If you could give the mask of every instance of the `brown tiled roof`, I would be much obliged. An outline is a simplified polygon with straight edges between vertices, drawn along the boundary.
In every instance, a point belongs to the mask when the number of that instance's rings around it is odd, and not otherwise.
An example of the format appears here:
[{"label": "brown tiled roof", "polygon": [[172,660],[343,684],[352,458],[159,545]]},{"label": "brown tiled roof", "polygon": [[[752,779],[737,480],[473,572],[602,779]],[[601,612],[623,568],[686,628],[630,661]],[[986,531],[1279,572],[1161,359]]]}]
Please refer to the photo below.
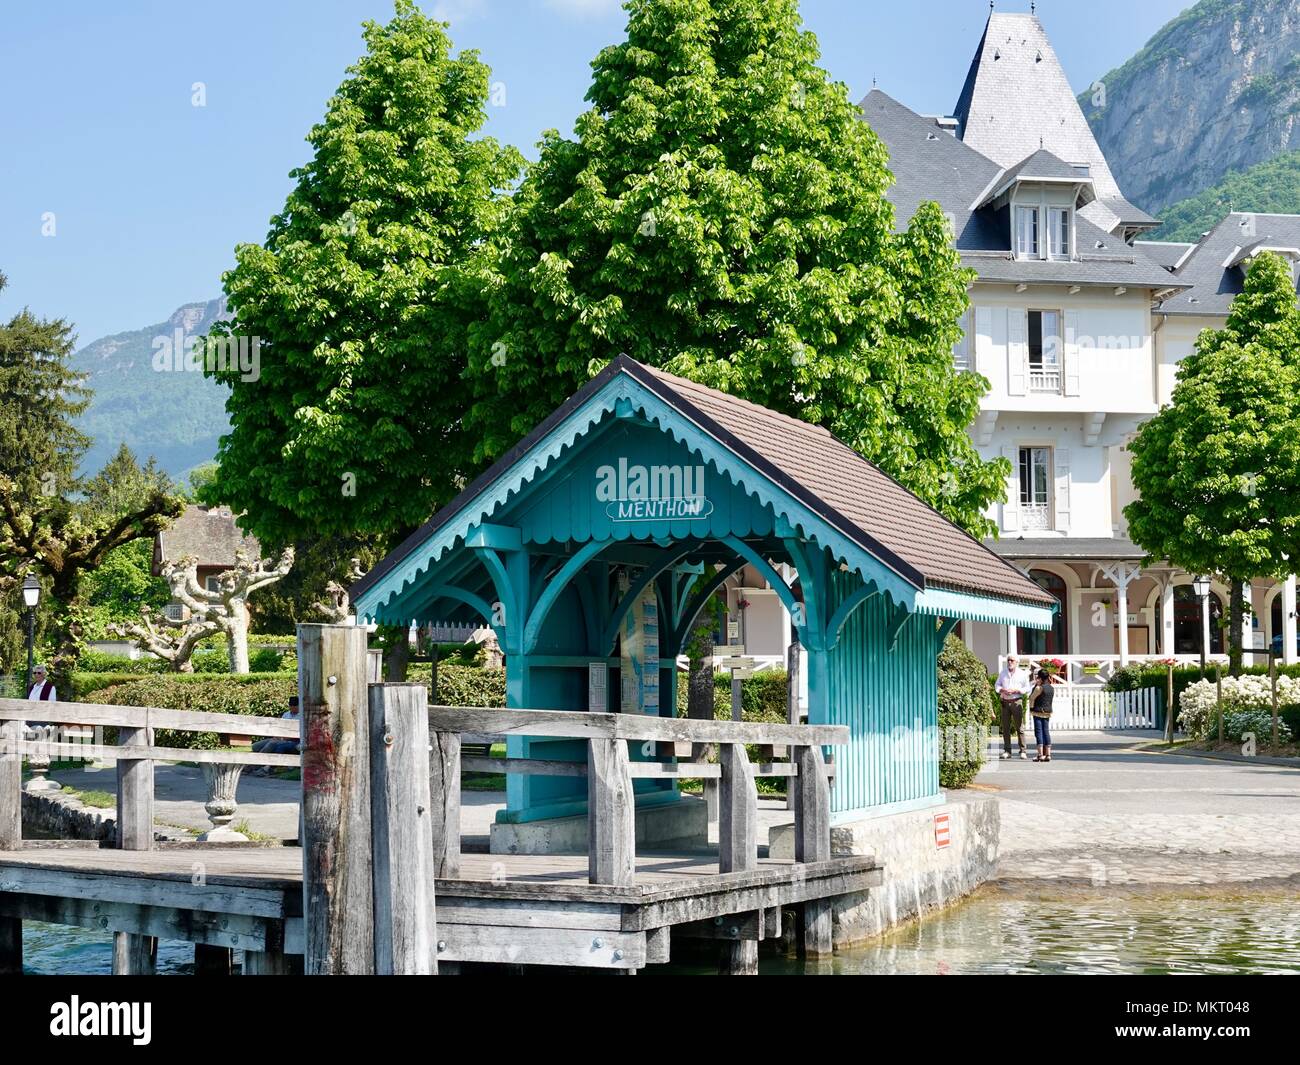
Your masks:
[{"label": "brown tiled roof", "polygon": [[260,545],[255,538],[243,534],[237,526],[234,514],[226,507],[188,506],[172,526],[158,534],[158,548],[155,554],[160,562],[173,561],[183,557],[196,556],[200,566],[220,566],[227,569],[235,565],[235,552],[243,549],[252,560],[260,557]]},{"label": "brown tiled roof", "polygon": [[1003,597],[1036,604],[1051,605],[1055,600],[991,550],[951,522],[824,429],[696,383],[635,362],[636,369],[662,383],[813,496],[822,501],[851,527],[840,529],[871,551],[873,540],[922,575],[928,587]]}]

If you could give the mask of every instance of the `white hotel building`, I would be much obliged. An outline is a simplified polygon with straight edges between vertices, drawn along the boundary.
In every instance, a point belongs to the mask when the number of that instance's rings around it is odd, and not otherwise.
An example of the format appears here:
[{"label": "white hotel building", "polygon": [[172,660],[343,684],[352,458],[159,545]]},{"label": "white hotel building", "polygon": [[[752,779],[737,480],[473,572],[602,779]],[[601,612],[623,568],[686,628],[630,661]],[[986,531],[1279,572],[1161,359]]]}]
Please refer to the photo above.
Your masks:
[{"label": "white hotel building", "polygon": [[[889,148],[897,223],[904,227],[920,202],[936,200],[950,218],[963,264],[977,271],[963,341],[953,355],[960,366],[986,376],[991,385],[971,435],[984,458],[1006,457],[1013,468],[1005,502],[989,510],[1001,533],[989,546],[1059,598],[1057,628],[1047,633],[964,622],[963,639],[992,668],[1007,651],[1067,658],[1076,680],[1086,660],[1113,665],[1144,657],[1199,659],[1204,640],[1212,657],[1222,653],[1228,590],[1216,578],[1208,601],[1197,600],[1190,575],[1167,564],[1142,565],[1144,552],[1129,540],[1123,507],[1134,498],[1127,445],[1142,422],[1170,401],[1177,363],[1191,351],[1200,330],[1221,327],[1253,254],[1267,248],[1300,263],[1300,216],[1231,214],[1196,244],[1156,243],[1139,238],[1160,223],[1124,200],[1038,19],[1031,14],[991,14],[952,117],[920,116],[877,89],[862,102],[863,116]],[[1297,661],[1295,577],[1283,582],[1258,580],[1249,588],[1245,646],[1280,645],[1288,662]],[[742,596],[749,653],[778,652],[788,637],[776,596],[753,587],[730,590],[733,610]]]}]

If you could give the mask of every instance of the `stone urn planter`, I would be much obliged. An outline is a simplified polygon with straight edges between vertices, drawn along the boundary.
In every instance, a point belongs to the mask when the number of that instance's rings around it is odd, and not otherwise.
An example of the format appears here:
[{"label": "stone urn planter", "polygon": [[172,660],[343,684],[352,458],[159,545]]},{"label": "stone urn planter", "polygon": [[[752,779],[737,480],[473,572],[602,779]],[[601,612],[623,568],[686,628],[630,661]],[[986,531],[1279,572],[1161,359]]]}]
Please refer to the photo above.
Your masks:
[{"label": "stone urn planter", "polygon": [[213,827],[198,838],[200,842],[246,842],[249,838],[229,827],[238,808],[236,792],[243,765],[205,762],[201,766],[207,786],[208,797],[205,808]]},{"label": "stone urn planter", "polygon": [[62,790],[62,785],[46,777],[51,767],[51,755],[45,745],[54,742],[57,738],[57,728],[51,733],[51,728],[47,726],[28,727],[25,740],[32,745],[27,748],[25,757],[32,776],[23,786],[24,791],[35,794],[54,792]]}]

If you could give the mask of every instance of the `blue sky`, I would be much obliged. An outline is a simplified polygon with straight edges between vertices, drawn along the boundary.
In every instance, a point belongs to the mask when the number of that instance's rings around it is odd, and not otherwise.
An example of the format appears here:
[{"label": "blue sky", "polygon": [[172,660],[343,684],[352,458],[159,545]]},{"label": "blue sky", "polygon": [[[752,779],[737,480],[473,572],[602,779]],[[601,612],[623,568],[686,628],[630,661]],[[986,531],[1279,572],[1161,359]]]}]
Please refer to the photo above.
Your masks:
[{"label": "blue sky", "polygon": [[[41,316],[64,316],[75,324],[80,343],[158,322],[183,303],[216,297],[238,241],[260,241],[291,186],[287,172],[308,158],[304,137],[361,49],[360,22],[391,17],[392,0],[157,0],[12,0],[6,6],[0,64],[0,268],[11,284],[0,296],[0,315],[7,318],[25,305]],[[489,132],[529,153],[544,128],[570,132],[588,86],[589,64],[601,47],[622,38],[623,18],[617,0],[424,0],[424,9],[450,21],[455,45],[478,49],[505,88],[505,106],[491,108]],[[989,10],[985,0],[801,0],[802,17],[821,42],[823,65],[859,99],[877,77],[880,87],[917,111],[950,112]],[[1077,90],[1135,53],[1156,30],[1186,6],[1185,0],[1048,0],[1037,9]],[[190,103],[196,81],[205,85],[206,106]],[[999,3],[999,11],[1026,11],[1026,1]]]}]

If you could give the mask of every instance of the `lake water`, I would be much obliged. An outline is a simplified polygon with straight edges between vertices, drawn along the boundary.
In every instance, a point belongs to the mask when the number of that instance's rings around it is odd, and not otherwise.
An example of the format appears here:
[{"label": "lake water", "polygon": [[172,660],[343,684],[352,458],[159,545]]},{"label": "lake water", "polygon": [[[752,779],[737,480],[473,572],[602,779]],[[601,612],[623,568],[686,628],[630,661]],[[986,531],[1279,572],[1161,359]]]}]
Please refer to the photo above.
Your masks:
[{"label": "lake water", "polygon": [[[838,953],[833,960],[804,967],[796,961],[763,955],[760,969],[768,973],[913,974],[1199,974],[1300,973],[1300,908],[1286,896],[1218,897],[1141,896],[1037,898],[1006,894],[995,888],[863,947]],[[24,926],[24,967],[33,974],[106,974],[111,971],[112,939],[111,934],[29,922]],[[182,975],[193,970],[193,946],[175,941],[159,944],[158,972]],[[674,964],[669,970],[709,972],[711,967]]]},{"label": "lake water", "polygon": [[[1300,911],[1293,898],[1273,896],[1238,898],[1177,897],[1051,898],[1007,897],[992,889],[864,947],[837,953],[828,970],[846,974],[1206,974],[1300,973]],[[773,958],[770,971],[792,971],[792,965]]]}]

